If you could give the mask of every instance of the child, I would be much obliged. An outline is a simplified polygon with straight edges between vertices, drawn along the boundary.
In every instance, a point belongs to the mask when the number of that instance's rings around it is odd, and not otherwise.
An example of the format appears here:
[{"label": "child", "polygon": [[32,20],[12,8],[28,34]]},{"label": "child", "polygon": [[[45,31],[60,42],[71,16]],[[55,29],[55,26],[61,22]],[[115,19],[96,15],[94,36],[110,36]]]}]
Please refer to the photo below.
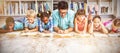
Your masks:
[{"label": "child", "polygon": [[113,20],[112,25],[112,32],[120,32],[120,18],[117,18]]},{"label": "child", "polygon": [[26,15],[25,24],[24,22],[25,27],[25,31],[29,31],[33,32],[34,31],[38,31],[38,17],[37,19],[36,14],[34,10],[28,10],[27,14]]},{"label": "child", "polygon": [[50,16],[50,12],[42,12],[40,16],[41,20],[39,23],[39,31],[41,32],[50,33],[48,32],[53,32],[53,22],[51,17]]},{"label": "child", "polygon": [[89,33],[93,33],[95,31],[99,32],[108,33],[108,31],[102,23],[101,21],[101,17],[97,15],[93,17],[93,22],[92,22],[87,26],[89,27],[88,30]]},{"label": "child", "polygon": [[85,15],[85,10],[81,9],[79,9],[75,15],[75,21],[74,19],[75,28],[75,32],[80,33],[86,33],[87,27],[87,19]]},{"label": "child", "polygon": [[12,17],[8,17],[6,20],[6,25],[3,26],[0,30],[1,33],[8,32],[10,32],[18,30],[22,30],[23,28],[23,24],[19,22],[15,21],[14,20]]}]

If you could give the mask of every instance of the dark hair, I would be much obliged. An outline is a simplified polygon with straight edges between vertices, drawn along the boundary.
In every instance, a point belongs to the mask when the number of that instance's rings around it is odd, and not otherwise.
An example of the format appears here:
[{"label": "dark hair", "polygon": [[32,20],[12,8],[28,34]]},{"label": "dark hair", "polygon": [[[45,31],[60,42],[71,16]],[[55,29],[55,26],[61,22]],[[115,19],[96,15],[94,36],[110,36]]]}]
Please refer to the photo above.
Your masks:
[{"label": "dark hair", "polygon": [[78,9],[75,15],[75,17],[78,15],[85,15],[85,10],[83,9]]},{"label": "dark hair", "polygon": [[100,19],[101,22],[101,17],[98,15],[97,15],[93,17],[93,20],[97,18]]},{"label": "dark hair", "polygon": [[6,24],[11,23],[9,22],[14,23],[14,18],[12,17],[7,17],[6,20]]},{"label": "dark hair", "polygon": [[120,18],[116,18],[113,22],[114,26],[120,27]]},{"label": "dark hair", "polygon": [[59,10],[62,9],[68,9],[68,3],[65,1],[60,1],[58,4],[58,8]]},{"label": "dark hair", "polygon": [[[50,16],[51,15],[51,11],[46,11],[48,12],[40,12],[37,14],[37,18],[38,16],[40,18],[44,16],[44,14],[47,14],[47,17],[49,15]],[[46,17],[46,16],[45,15],[45,17]]]},{"label": "dark hair", "polygon": [[49,12],[42,12],[40,16],[41,20],[42,19],[45,17],[49,18],[50,14]]}]

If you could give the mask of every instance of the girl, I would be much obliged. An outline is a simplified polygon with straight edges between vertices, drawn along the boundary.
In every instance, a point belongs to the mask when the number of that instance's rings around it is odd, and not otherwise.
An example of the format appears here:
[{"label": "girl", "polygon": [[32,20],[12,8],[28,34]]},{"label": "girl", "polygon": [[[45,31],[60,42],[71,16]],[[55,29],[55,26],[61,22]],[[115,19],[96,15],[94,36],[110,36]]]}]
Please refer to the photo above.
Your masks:
[{"label": "girl", "polygon": [[84,9],[80,9],[76,11],[78,12],[75,14],[74,25],[75,23],[75,29],[74,27],[75,31],[75,32],[80,33],[86,33],[87,27],[87,19],[85,15],[85,10]]},{"label": "girl", "polygon": [[50,12],[42,12],[40,16],[41,20],[40,18],[39,27],[39,31],[41,32],[50,33],[48,32],[53,32],[53,22],[51,17],[50,16]]},{"label": "girl", "polygon": [[95,31],[106,33],[108,33],[108,31],[102,23],[101,21],[101,17],[97,15],[93,17],[93,21],[87,26],[89,27],[88,30],[89,33],[93,33]]},{"label": "girl", "polygon": [[120,18],[117,18],[113,20],[112,27],[112,32],[120,32]]},{"label": "girl", "polygon": [[25,22],[25,31],[38,31],[38,17],[37,19],[36,14],[34,10],[28,10],[26,15]]}]

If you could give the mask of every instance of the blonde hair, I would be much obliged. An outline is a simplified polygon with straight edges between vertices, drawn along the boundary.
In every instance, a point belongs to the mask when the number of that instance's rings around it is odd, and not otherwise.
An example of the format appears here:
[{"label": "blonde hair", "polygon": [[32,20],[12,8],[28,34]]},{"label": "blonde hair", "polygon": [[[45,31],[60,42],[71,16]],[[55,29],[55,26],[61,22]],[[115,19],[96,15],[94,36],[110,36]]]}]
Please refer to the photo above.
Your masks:
[{"label": "blonde hair", "polygon": [[36,17],[36,12],[33,10],[31,9],[27,11],[26,14],[27,17]]}]

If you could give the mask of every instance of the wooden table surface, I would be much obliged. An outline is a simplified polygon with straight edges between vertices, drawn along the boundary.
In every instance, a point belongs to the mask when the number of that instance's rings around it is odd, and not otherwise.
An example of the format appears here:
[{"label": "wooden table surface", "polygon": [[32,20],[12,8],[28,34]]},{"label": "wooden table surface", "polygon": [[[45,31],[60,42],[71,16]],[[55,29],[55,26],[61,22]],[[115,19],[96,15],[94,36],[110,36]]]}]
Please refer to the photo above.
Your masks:
[{"label": "wooden table surface", "polygon": [[48,33],[32,32],[28,32],[26,33],[24,32],[19,31],[17,32],[6,33],[0,34],[0,53],[120,53],[120,36],[119,38],[120,34],[119,33],[109,34],[103,34],[95,32],[94,34],[78,34],[73,32],[66,34],[58,34],[54,32],[52,33]]}]

